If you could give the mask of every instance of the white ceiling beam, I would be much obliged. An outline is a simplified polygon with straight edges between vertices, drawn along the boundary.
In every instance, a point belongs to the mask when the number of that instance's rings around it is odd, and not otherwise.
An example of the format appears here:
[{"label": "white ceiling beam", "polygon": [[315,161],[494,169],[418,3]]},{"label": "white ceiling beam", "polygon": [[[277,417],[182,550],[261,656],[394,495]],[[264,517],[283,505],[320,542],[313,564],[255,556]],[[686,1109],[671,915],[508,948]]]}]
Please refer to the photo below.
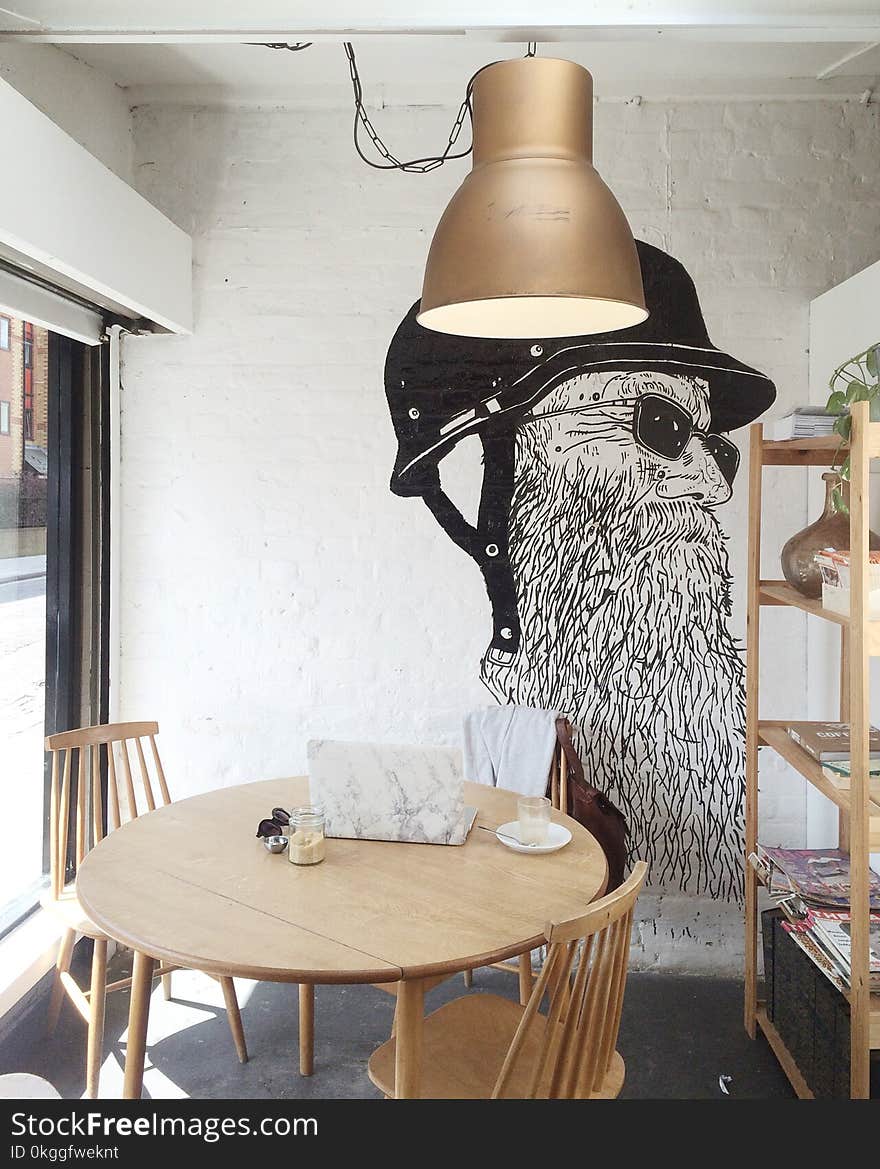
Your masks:
[{"label": "white ceiling beam", "polygon": [[787,44],[810,43],[844,44],[871,40],[880,34],[880,19],[874,24],[818,26],[808,28],[747,26],[632,27],[580,26],[575,28],[469,29],[402,29],[328,31],[324,29],[242,29],[233,32],[161,30],[146,32],[108,32],[103,30],[49,31],[6,28],[0,16],[0,41],[61,44],[140,44],[195,45],[288,42],[338,43],[344,40],[378,40],[417,35],[441,38],[466,38],[496,43],[526,43],[532,39],[542,43],[626,41],[643,43],[664,40],[690,41],[697,43],[774,43]]},{"label": "white ceiling beam", "polygon": [[366,12],[361,0],[300,0],[293,15],[289,0],[252,0],[246,7],[236,0],[150,0],[77,0],[10,0],[0,11],[0,34],[31,40],[142,43],[234,43],[248,40],[339,39],[345,37],[419,35],[457,36],[470,35],[492,40],[651,39],[662,36],[722,40],[851,42],[876,40],[880,30],[880,9],[874,0],[730,0],[723,4],[716,0],[640,0],[639,4],[607,0],[550,0],[538,6],[533,0],[508,0],[503,6],[491,0],[384,0]]},{"label": "white ceiling beam", "polygon": [[28,182],[0,182],[0,249],[22,259],[22,265],[50,278],[55,287],[77,293],[96,305],[116,309],[128,317],[142,318],[170,332],[189,333],[192,327],[192,239],[98,161],[6,82],[0,80],[0,122],[4,127],[4,146],[10,159],[26,160]]}]

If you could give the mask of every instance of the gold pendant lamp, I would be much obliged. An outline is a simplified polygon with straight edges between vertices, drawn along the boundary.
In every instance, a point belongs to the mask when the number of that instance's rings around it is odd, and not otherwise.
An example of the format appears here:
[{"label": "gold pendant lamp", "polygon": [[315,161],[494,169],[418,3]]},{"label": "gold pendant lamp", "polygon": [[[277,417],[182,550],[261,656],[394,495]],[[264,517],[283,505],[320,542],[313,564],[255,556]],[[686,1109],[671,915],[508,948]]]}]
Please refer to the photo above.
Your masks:
[{"label": "gold pendant lamp", "polygon": [[473,168],[449,203],[435,231],[425,271],[418,323],[439,332],[476,337],[515,338],[576,336],[632,327],[647,318],[639,261],[632,234],[623,211],[592,165],[592,77],[586,69],[567,60],[527,57],[492,64],[479,72],[473,83]]}]

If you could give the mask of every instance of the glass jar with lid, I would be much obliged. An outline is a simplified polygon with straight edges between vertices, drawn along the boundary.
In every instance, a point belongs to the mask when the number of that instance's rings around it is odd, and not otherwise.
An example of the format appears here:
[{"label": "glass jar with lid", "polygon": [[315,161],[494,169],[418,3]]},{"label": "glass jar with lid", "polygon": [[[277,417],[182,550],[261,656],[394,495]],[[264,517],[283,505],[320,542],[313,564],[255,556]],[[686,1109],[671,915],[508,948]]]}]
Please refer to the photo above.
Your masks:
[{"label": "glass jar with lid", "polygon": [[288,858],[291,863],[299,865],[310,865],[320,863],[325,857],[324,810],[319,806],[312,805],[295,808],[290,812]]}]

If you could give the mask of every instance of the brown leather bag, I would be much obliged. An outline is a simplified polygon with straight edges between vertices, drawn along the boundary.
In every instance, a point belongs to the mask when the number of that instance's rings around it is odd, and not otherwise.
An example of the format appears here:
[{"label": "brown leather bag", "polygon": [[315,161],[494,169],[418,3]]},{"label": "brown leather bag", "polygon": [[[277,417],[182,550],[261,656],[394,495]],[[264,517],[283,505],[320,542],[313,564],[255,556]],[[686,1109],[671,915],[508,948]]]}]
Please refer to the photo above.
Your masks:
[{"label": "brown leather bag", "polygon": [[565,718],[557,718],[556,723],[557,737],[563,752],[568,776],[568,807],[564,810],[586,828],[597,840],[605,853],[609,872],[606,892],[610,892],[623,883],[628,859],[627,838],[629,831],[625,816],[604,794],[586,780],[582,763],[575,749],[571,735],[571,723]]}]

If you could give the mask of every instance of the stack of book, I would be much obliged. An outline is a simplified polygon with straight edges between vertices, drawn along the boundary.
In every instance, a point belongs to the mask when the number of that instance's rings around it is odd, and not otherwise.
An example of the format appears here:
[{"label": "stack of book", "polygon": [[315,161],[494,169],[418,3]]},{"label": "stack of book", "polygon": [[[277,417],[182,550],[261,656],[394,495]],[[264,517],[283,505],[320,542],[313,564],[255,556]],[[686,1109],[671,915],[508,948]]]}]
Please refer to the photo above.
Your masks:
[{"label": "stack of book", "polygon": [[[844,991],[850,986],[850,865],[848,853],[841,850],[812,850],[760,847],[750,860],[763,882],[786,915],[783,927],[838,988]],[[880,992],[880,877],[870,869],[870,986],[873,993]]]},{"label": "stack of book", "polygon": [[[822,766],[823,774],[840,790],[849,790],[851,771],[849,725],[844,722],[788,722],[785,729],[792,740]],[[869,733],[869,780],[871,799],[880,802],[880,730],[872,726]]]},{"label": "stack of book", "polygon": [[833,432],[834,424],[838,416],[819,406],[802,406],[783,418],[769,423],[770,437],[777,441],[805,438],[830,436]]}]

